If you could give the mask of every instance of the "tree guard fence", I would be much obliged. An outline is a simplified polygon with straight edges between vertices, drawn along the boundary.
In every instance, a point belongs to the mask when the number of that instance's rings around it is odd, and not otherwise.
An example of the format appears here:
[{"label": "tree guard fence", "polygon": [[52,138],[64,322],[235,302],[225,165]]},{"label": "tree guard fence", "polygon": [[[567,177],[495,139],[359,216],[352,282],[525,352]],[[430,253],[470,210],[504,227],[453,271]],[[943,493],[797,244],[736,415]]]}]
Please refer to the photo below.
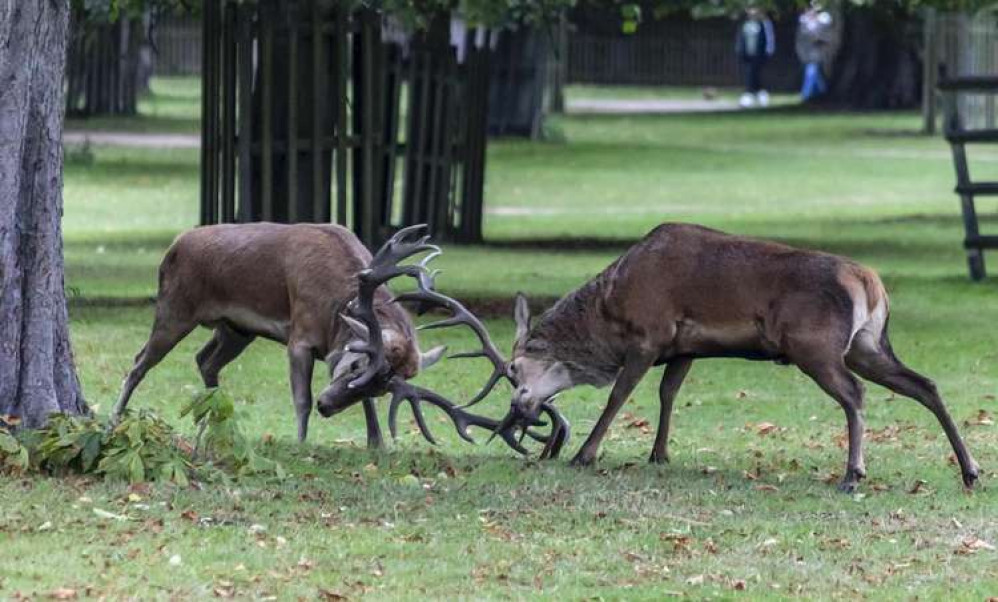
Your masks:
[{"label": "tree guard fence", "polygon": [[435,238],[465,242],[480,241],[488,103],[489,35],[469,31],[463,63],[449,42],[449,19],[439,18],[428,31],[402,44],[374,11],[349,12],[322,0],[240,2],[236,0],[205,0],[203,10],[201,224],[256,221],[301,222],[335,222],[353,229],[365,244],[375,245],[399,226],[427,222]]},{"label": "tree guard fence", "polygon": [[142,19],[123,18],[112,21],[89,20],[85,13],[73,10],[67,49],[66,80],[66,113],[73,117],[85,117],[99,115],[134,115],[137,111],[137,100],[143,81],[140,77],[140,56],[143,34]]}]

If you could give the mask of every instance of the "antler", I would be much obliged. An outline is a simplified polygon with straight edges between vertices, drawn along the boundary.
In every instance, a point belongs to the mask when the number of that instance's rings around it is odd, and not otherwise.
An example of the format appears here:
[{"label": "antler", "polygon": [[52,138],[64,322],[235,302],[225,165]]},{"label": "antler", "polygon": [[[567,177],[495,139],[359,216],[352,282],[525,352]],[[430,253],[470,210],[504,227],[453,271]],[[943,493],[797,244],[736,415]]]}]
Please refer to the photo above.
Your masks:
[{"label": "antler", "polygon": [[[464,440],[474,443],[474,440],[467,431],[469,427],[475,426],[494,432],[491,438],[498,435],[513,449],[524,455],[529,452],[521,445],[524,435],[545,444],[545,451],[554,445],[559,449],[567,437],[560,441],[556,441],[556,432],[552,430],[552,435],[546,436],[527,429],[517,438],[516,433],[517,423],[503,426],[501,422],[467,412],[433,391],[412,384],[399,377],[393,377],[388,384],[392,397],[389,408],[389,426],[393,439],[397,434],[397,411],[402,402],[407,401],[412,408],[417,425],[422,435],[431,443],[436,444],[422,414],[421,403],[425,401],[443,410],[452,420],[458,433]],[[537,423],[536,426],[544,426],[544,423]]]},{"label": "antler", "polygon": [[351,311],[368,329],[368,341],[361,343],[352,343],[347,349],[356,353],[363,353],[369,357],[369,362],[365,371],[358,377],[349,383],[349,387],[354,389],[367,387],[377,378],[384,381],[390,373],[388,364],[384,354],[379,322],[374,310],[374,299],[377,289],[391,279],[404,275],[416,278],[426,269],[421,264],[399,266],[400,262],[412,256],[428,251],[433,251],[434,256],[440,253],[440,248],[429,243],[429,236],[425,235],[413,242],[406,239],[412,235],[425,229],[426,225],[415,225],[400,230],[383,245],[372,259],[368,267],[358,274],[358,295],[356,301],[351,304]]},{"label": "antler", "polygon": [[503,378],[509,378],[507,363],[489,335],[485,327],[477,317],[458,301],[435,290],[435,278],[439,271],[430,271],[426,265],[441,253],[437,251],[426,256],[419,264],[420,269],[416,277],[417,290],[397,295],[394,300],[398,302],[422,302],[443,307],[451,312],[451,317],[421,326],[419,330],[429,330],[461,325],[467,325],[479,339],[482,346],[480,350],[449,355],[450,359],[485,357],[493,364],[492,372],[482,389],[464,407],[471,407],[486,397]]},{"label": "antler", "polygon": [[[546,445],[540,459],[556,458],[570,434],[570,425],[549,402],[542,403],[540,410],[551,419],[552,433],[546,436],[530,430],[529,426],[545,426],[537,419],[529,420],[512,409],[502,420],[498,421],[463,411],[486,397],[504,377],[514,382],[507,369],[507,364],[482,323],[463,304],[435,290],[434,281],[438,271],[432,271],[426,266],[443,251],[429,242],[429,236],[411,237],[426,230],[426,225],[415,225],[400,230],[383,245],[372,259],[369,266],[358,274],[358,297],[350,306],[350,312],[368,328],[367,341],[351,343],[348,348],[351,352],[367,354],[369,362],[365,371],[347,385],[353,389],[375,387],[392,394],[389,410],[389,427],[394,439],[396,435],[397,411],[402,402],[410,403],[419,430],[429,442],[436,444],[422,413],[421,403],[425,401],[440,408],[452,419],[460,437],[474,443],[467,431],[470,426],[477,426],[492,431],[492,438],[498,436],[519,453],[527,454],[521,440],[527,436]],[[482,390],[463,406],[457,406],[433,391],[414,385],[393,374],[384,355],[380,326],[374,308],[375,294],[379,287],[397,276],[409,276],[416,280],[417,290],[395,296],[390,302],[420,302],[445,308],[451,312],[451,317],[423,326],[423,331],[465,324],[477,335],[483,348],[477,351],[455,354],[451,358],[485,357],[493,364],[493,370]],[[404,260],[424,252],[430,252],[417,264],[399,265]]]}]

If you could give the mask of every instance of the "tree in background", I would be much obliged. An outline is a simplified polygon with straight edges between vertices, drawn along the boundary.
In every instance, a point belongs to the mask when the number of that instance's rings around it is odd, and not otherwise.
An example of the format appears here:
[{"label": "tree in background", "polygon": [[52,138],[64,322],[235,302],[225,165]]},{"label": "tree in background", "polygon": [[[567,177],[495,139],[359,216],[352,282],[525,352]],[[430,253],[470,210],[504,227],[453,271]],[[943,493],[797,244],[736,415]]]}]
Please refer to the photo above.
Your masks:
[{"label": "tree in background", "polygon": [[[983,0],[838,0],[825,3],[829,8],[837,12],[844,21],[840,48],[829,72],[828,92],[817,101],[824,105],[853,109],[883,109],[916,107],[921,99],[921,41],[922,9],[929,7],[945,10],[974,11],[992,4]],[[778,17],[795,19],[807,6],[807,0],[644,0],[637,2],[620,2],[619,6],[624,7],[624,27],[634,27],[642,19],[654,18],[678,11],[690,11],[694,17],[736,16],[750,6],[760,7]]]}]

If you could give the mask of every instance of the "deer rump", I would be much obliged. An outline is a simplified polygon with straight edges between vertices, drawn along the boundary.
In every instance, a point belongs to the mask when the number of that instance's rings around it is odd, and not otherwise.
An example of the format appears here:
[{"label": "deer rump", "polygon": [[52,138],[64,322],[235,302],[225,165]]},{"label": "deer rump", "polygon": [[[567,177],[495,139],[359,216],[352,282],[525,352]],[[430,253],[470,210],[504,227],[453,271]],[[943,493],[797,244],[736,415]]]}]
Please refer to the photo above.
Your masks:
[{"label": "deer rump", "polygon": [[[471,441],[466,428],[476,426],[495,431],[499,422],[466,412],[442,396],[406,382],[440,357],[444,348],[421,354],[411,317],[383,285],[395,276],[420,278],[419,292],[406,295],[454,312],[445,325],[469,324],[487,348],[493,346],[480,322],[455,301],[432,290],[432,277],[424,264],[440,252],[420,235],[424,226],[414,226],[398,232],[373,257],[350,231],[337,225],[256,223],[200,227],[181,234],[169,249],[160,267],[159,290],[152,333],[126,378],[111,421],[119,421],[138,383],[185,337],[199,325],[215,331],[195,358],[206,388],[218,386],[218,373],[259,336],[287,345],[293,402],[296,410],[299,441],[305,441],[313,402],[311,386],[314,361],[325,360],[330,371],[330,383],[318,398],[319,412],[327,417],[361,401],[364,406],[369,447],[380,447],[384,444],[372,398],[391,393],[389,423],[394,437],[396,411],[402,402],[410,403],[422,434],[434,443],[419,408],[423,401],[442,409],[452,419],[460,436]],[[518,451],[526,452],[509,431],[497,433]],[[429,252],[421,264],[398,266],[401,260]],[[494,374],[478,398],[484,397],[498,381]],[[546,442],[547,438],[533,431],[530,437]]]}]

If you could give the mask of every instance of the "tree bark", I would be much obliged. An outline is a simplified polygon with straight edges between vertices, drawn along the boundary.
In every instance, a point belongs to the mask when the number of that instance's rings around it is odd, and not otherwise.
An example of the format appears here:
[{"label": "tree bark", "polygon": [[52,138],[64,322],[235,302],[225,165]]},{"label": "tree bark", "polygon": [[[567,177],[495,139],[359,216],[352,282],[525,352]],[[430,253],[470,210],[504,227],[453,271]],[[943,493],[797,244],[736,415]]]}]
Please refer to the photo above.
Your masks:
[{"label": "tree bark", "polygon": [[69,336],[62,245],[63,87],[69,6],[68,0],[35,0],[28,2],[0,2],[0,141],[0,415],[19,416],[26,427],[40,427],[51,413],[85,414],[89,412],[75,371]]},{"label": "tree bark", "polygon": [[842,43],[834,64],[829,84],[829,93],[819,100],[818,104],[831,105],[852,109],[896,109],[918,107],[921,99],[921,68],[915,39],[907,34],[912,17],[902,11],[870,7],[859,7],[846,11]]}]

